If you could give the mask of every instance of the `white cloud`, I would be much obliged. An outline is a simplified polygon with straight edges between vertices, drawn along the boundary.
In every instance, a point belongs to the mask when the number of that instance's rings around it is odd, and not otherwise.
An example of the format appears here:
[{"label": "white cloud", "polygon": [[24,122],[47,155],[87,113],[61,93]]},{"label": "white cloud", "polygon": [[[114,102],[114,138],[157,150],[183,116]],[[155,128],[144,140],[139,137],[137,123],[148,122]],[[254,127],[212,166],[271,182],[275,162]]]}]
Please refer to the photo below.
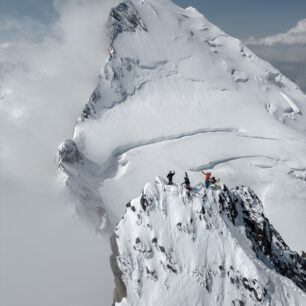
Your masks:
[{"label": "white cloud", "polygon": [[34,20],[28,17],[22,16],[24,17],[20,17],[12,16],[14,17],[5,16],[0,18],[0,42],[4,40],[9,43],[12,41],[25,41],[32,42],[41,40],[48,30],[48,26],[47,25]]},{"label": "white cloud", "polygon": [[252,50],[260,57],[268,61],[278,69],[285,75],[300,86],[306,93],[306,19],[303,19],[293,28],[286,32],[263,38],[258,38],[250,37],[246,42]]},{"label": "white cloud", "polygon": [[262,38],[256,39],[258,38],[251,37],[247,40],[247,44],[260,45],[268,45],[283,44],[287,45],[300,44],[306,44],[306,19],[301,19],[295,27],[289,30],[288,32]]},{"label": "white cloud", "polygon": [[11,43],[7,42],[3,42],[5,43],[0,44],[0,48],[3,49],[8,49],[11,45]]},{"label": "white cloud", "polygon": [[97,82],[100,69],[107,57],[108,37],[104,27],[111,6],[117,2],[109,0],[88,0],[86,1],[59,1],[55,4],[59,17],[53,24],[47,26],[28,19],[3,18],[0,22],[0,192],[0,305],[55,305],[60,306],[73,305],[77,306],[110,304],[113,284],[108,261],[109,243],[91,236],[90,232],[85,232],[76,222],[68,199],[60,195],[60,186],[54,182],[56,148],[61,141],[71,137],[76,120]]}]

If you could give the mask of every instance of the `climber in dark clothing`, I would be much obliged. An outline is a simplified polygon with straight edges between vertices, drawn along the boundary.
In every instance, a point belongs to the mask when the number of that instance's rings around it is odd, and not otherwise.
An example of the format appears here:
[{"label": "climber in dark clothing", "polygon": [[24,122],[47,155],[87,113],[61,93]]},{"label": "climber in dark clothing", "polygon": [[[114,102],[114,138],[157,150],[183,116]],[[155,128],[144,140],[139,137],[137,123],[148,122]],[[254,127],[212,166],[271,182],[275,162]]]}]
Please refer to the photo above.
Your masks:
[{"label": "climber in dark clothing", "polygon": [[215,177],[212,177],[210,181],[211,184],[215,184],[216,182],[216,181]]},{"label": "climber in dark clothing", "polygon": [[187,172],[185,172],[184,182],[186,186],[190,186],[190,182]]},{"label": "climber in dark clothing", "polygon": [[190,182],[187,172],[185,172],[184,182],[185,186],[185,187],[187,190],[187,195],[190,196],[190,192],[191,188],[190,186]]},{"label": "climber in dark clothing", "polygon": [[173,171],[169,171],[168,176],[167,174],[168,181],[169,179],[168,185],[172,185],[173,183],[173,181],[172,181],[174,174],[175,176],[175,171],[171,172]]}]

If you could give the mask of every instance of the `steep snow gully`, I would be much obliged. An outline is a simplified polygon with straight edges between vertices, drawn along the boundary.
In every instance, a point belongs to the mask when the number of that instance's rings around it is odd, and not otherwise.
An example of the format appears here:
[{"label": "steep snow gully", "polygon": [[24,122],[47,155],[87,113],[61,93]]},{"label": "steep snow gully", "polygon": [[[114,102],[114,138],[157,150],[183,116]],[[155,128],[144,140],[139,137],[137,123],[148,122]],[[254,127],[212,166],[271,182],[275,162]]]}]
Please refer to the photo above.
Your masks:
[{"label": "steep snow gully", "polygon": [[155,182],[146,185],[141,196],[129,202],[126,206],[126,213],[117,226],[111,240],[113,252],[111,263],[115,277],[114,304],[119,305],[268,305],[306,305],[306,259],[291,251],[282,238],[264,215],[262,203],[251,189],[243,186],[229,190],[223,183],[216,190],[213,185],[206,189],[202,183],[192,188],[190,197],[182,185],[167,185],[161,177],[157,177]]}]

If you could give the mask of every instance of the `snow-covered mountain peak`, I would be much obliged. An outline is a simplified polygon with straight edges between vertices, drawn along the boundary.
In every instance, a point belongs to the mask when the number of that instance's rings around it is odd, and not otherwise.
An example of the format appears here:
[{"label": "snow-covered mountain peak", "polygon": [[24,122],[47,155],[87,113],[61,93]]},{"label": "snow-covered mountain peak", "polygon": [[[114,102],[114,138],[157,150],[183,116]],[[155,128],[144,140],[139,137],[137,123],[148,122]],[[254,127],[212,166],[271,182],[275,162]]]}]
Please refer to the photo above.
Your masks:
[{"label": "snow-covered mountain peak", "polygon": [[183,9],[168,1],[128,1],[123,2],[112,9],[108,25],[110,29],[110,55],[99,76],[98,84],[77,122],[72,141],[62,144],[58,152],[59,167],[66,175],[66,183],[76,196],[77,210],[81,218],[99,232],[105,223],[105,215],[113,225],[120,220],[124,210],[122,203],[136,197],[144,182],[171,169],[176,169],[179,177],[188,169],[192,179],[199,181],[202,175],[200,170],[210,169],[229,186],[244,184],[252,187],[263,200],[268,216],[292,245],[301,250],[305,243],[304,231],[306,226],[304,221],[306,192],[304,176],[306,165],[305,157],[306,149],[305,132],[306,128],[305,109],[306,96],[299,88],[269,64],[258,58],[238,40],[227,35],[193,8]]},{"label": "snow-covered mountain peak", "polygon": [[[294,101],[294,97],[281,92],[281,88],[292,87],[296,90],[296,85],[292,84],[276,70],[256,58],[239,40],[231,38],[218,28],[207,21],[205,17],[192,8],[184,10],[179,8],[168,1],[157,1],[133,2],[129,0],[121,3],[110,11],[110,58],[101,74],[101,80],[97,88],[83,112],[82,118],[87,118],[90,114],[94,117],[103,108],[112,107],[117,103],[122,102],[149,81],[175,77],[183,78],[187,81],[205,83],[221,91],[236,91],[240,87],[238,83],[246,83],[242,88],[254,91],[261,87],[261,91],[268,91],[277,89],[278,93],[284,94],[284,98],[264,106],[269,108],[269,112],[282,121],[296,118],[301,111]],[[102,103],[94,103],[98,100],[102,100]]]},{"label": "snow-covered mountain peak", "polygon": [[110,15],[111,31],[111,41],[113,42],[120,33],[127,32],[135,32],[137,29],[147,31],[146,27],[143,22],[139,14],[130,0],[121,3],[116,7],[111,9]]},{"label": "snow-covered mountain peak", "polygon": [[167,185],[162,178],[157,177],[155,182],[146,185],[141,196],[129,202],[124,216],[117,226],[111,242],[114,253],[111,258],[112,267],[116,277],[115,282],[114,301],[119,305],[271,305],[303,305],[306,301],[306,268],[306,260],[290,250],[279,234],[264,216],[262,204],[253,191],[243,186],[228,190],[224,184],[216,190],[212,187],[206,189],[203,184],[199,184],[192,189],[190,197],[186,195],[186,189],[180,185]]}]

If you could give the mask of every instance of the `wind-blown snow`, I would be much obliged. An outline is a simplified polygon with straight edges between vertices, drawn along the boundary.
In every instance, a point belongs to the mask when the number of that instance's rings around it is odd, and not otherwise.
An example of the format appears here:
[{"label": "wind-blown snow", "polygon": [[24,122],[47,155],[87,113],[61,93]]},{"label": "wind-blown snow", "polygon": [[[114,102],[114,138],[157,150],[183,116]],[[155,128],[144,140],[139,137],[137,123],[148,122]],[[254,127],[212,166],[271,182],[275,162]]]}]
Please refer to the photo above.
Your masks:
[{"label": "wind-blown snow", "polygon": [[[0,29],[0,37],[7,29],[7,42],[0,47],[0,234],[0,306],[28,305],[35,306],[68,306],[101,305],[101,299],[106,304],[111,305],[112,273],[107,262],[110,250],[109,240],[94,236],[84,230],[76,219],[72,201],[67,197],[60,195],[62,186],[54,182],[56,166],[54,157],[55,149],[61,141],[72,134],[75,122],[88,96],[96,84],[101,64],[107,59],[107,46],[108,38],[104,33],[104,26],[111,6],[116,1],[88,0],[86,1],[56,1],[61,7],[57,9],[58,17],[48,28],[41,32],[41,24],[25,18],[4,17],[1,10]],[[3,28],[5,21],[13,22],[7,25],[14,28]],[[24,2],[20,1],[15,3],[21,6]],[[1,1],[1,8],[7,2]]]},{"label": "wind-blown snow", "polygon": [[[202,177],[200,170],[213,170],[214,175],[221,178],[229,186],[244,184],[250,186],[262,198],[267,215],[280,231],[291,247],[301,250],[305,245],[306,182],[288,173],[306,168],[305,110],[306,96],[298,87],[269,64],[259,59],[238,40],[227,35],[193,8],[182,9],[166,0],[125,1],[112,10],[109,22],[111,34],[110,56],[101,71],[98,84],[76,125],[72,143],[60,147],[58,155],[60,167],[66,174],[67,184],[77,196],[77,209],[81,218],[99,231],[105,226],[105,215],[114,224],[119,221],[124,209],[123,204],[138,194],[144,182],[157,175],[165,175],[169,169],[176,169],[176,179],[181,181],[185,170],[192,171],[191,178],[199,181]],[[64,162],[65,147],[75,146],[75,155]]]}]

